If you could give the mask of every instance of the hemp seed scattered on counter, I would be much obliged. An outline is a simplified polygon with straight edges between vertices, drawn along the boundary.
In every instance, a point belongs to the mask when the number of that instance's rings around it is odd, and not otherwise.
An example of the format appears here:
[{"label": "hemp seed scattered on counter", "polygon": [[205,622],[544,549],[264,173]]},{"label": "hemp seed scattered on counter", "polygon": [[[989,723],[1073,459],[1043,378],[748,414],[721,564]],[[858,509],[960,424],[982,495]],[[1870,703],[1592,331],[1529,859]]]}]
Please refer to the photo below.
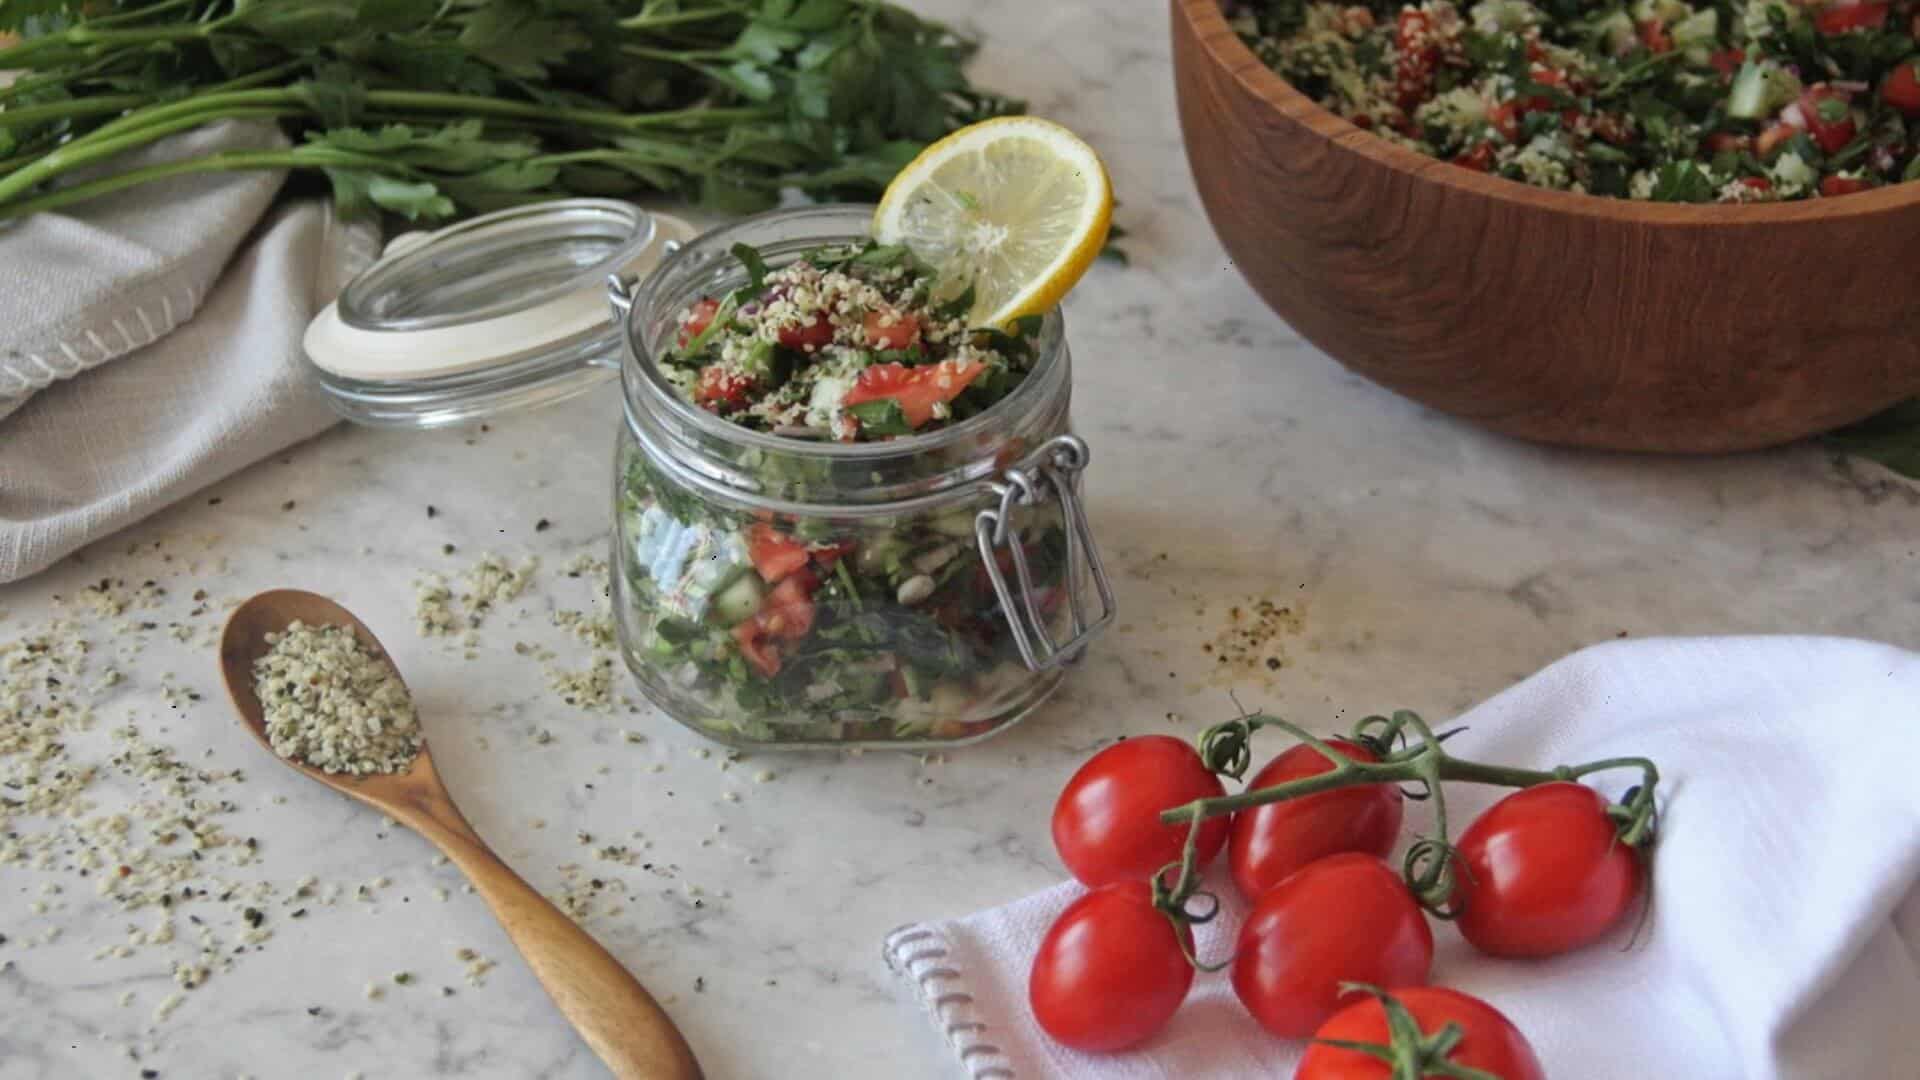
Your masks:
[{"label": "hemp seed scattered on counter", "polygon": [[295,620],[283,633],[267,635],[271,649],[254,663],[256,690],[264,708],[266,734],[276,754],[329,772],[359,775],[400,772],[409,767],[420,749],[421,737],[414,706],[405,686],[385,656],[362,643],[348,627],[311,626]]}]

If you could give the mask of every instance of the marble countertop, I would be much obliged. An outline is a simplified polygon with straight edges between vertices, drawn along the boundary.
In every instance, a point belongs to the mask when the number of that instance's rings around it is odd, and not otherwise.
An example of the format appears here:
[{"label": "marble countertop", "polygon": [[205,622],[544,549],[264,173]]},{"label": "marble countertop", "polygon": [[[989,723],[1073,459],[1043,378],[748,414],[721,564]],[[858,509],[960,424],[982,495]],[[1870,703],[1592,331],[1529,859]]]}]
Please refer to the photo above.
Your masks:
[{"label": "marble countertop", "polygon": [[[518,641],[552,648],[559,666],[585,668],[592,656],[552,626],[552,612],[590,607],[593,585],[563,568],[604,551],[617,406],[611,390],[533,414],[425,435],[336,428],[28,581],[0,589],[0,644],[62,617],[92,625],[93,661],[123,674],[69,754],[104,762],[108,729],[127,720],[201,769],[244,769],[224,829],[257,838],[257,858],[221,876],[289,885],[309,873],[321,883],[310,904],[276,899],[264,907],[267,938],[186,992],[175,987],[172,962],[196,954],[188,920],[174,942],[95,956],[156,923],[156,911],[126,912],[71,874],[0,866],[0,1080],[76,1077],[597,1077],[605,1071],[560,1019],[479,902],[421,840],[278,767],[237,730],[220,690],[211,643],[223,604],[269,586],[302,586],[342,598],[382,634],[416,692],[442,774],[481,833],[537,887],[576,894],[598,876],[583,922],[666,1001],[714,1077],[951,1076],[945,1049],[879,958],[889,928],[1002,903],[1060,880],[1046,821],[1058,785],[1089,750],[1125,732],[1194,732],[1245,702],[1311,721],[1403,706],[1444,718],[1565,652],[1616,635],[1806,632],[1867,636],[1920,647],[1920,489],[1812,448],[1692,462],[1570,453],[1510,443],[1426,411],[1351,376],[1289,331],[1237,278],[1200,212],[1180,151],[1159,5],[923,3],[987,34],[978,76],[1083,132],[1110,160],[1134,266],[1097,268],[1066,305],[1078,366],[1077,424],[1095,450],[1087,501],[1117,580],[1122,618],[1060,695],[1014,732],[949,755],[754,755],[739,762],[644,707],[588,712],[562,703]],[[429,570],[455,575],[485,551],[542,562],[529,591],[479,631],[472,654],[413,632],[414,582]],[[1273,646],[1243,664],[1207,650],[1262,598],[1290,613]],[[81,589],[104,578],[167,589],[114,619],[86,614]],[[195,903],[228,947],[241,940],[227,904]],[[499,962],[476,987],[457,949]],[[632,864],[594,857],[606,844],[628,845]]]}]

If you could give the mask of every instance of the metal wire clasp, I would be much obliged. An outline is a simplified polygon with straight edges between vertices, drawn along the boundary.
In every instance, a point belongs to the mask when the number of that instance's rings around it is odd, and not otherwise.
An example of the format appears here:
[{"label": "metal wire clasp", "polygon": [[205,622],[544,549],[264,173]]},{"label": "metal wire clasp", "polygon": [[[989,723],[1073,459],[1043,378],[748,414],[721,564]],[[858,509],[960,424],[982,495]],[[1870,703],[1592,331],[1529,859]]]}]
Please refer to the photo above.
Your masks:
[{"label": "metal wire clasp", "polygon": [[[1112,619],[1116,608],[1113,592],[1076,489],[1076,478],[1090,460],[1090,450],[1079,437],[1069,434],[1055,437],[1008,469],[988,486],[998,497],[998,505],[981,510],[975,518],[975,532],[983,563],[1022,658],[1030,671],[1040,672],[1077,660],[1086,646]],[[1063,643],[1056,643],[1047,622],[1041,599],[1036,593],[1027,554],[1012,520],[1015,507],[1039,507],[1050,497],[1062,507],[1067,545],[1063,583],[1071,616],[1073,636]],[[1098,617],[1089,622],[1079,581],[1083,565],[1102,605]],[[997,553],[1004,546],[1020,591],[1017,603]]]}]

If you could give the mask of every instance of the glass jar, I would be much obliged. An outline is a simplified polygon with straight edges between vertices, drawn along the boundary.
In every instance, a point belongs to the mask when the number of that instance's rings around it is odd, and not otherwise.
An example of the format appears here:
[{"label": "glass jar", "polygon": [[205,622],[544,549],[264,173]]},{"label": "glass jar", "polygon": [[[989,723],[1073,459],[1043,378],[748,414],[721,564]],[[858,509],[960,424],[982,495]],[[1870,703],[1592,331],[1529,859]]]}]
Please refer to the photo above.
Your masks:
[{"label": "glass jar", "polygon": [[1088,450],[1069,430],[1070,358],[1058,310],[1043,319],[1034,368],[1011,394],[985,411],[945,429],[874,443],[815,442],[756,432],[697,408],[678,396],[654,362],[678,331],[677,315],[698,298],[721,294],[746,280],[732,246],[751,244],[776,268],[812,248],[864,238],[871,208],[829,207],[773,212],[707,233],[666,258],[635,290],[617,274],[609,286],[628,344],[622,370],[626,418],[617,446],[612,598],[622,652],[646,696],[671,717],[720,742],[755,747],[950,745],[978,740],[1016,723],[1057,688],[1072,660],[1112,618],[1113,598],[1078,497],[1077,479]]}]

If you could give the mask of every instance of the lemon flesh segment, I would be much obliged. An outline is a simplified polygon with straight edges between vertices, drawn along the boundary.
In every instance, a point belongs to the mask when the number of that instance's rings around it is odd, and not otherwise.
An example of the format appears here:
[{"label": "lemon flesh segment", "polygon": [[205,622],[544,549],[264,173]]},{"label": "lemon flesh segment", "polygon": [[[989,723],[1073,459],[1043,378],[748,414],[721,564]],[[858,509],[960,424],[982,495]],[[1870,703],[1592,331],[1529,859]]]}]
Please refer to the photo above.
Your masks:
[{"label": "lemon flesh segment", "polygon": [[881,242],[905,244],[946,282],[973,284],[975,301],[968,318],[973,325],[1003,325],[1022,315],[1042,313],[1057,304],[1099,254],[1110,225],[1112,196],[1105,170],[1093,149],[1060,126],[1031,118],[1006,118],[973,125],[931,146],[890,184],[876,213],[875,234]]}]

